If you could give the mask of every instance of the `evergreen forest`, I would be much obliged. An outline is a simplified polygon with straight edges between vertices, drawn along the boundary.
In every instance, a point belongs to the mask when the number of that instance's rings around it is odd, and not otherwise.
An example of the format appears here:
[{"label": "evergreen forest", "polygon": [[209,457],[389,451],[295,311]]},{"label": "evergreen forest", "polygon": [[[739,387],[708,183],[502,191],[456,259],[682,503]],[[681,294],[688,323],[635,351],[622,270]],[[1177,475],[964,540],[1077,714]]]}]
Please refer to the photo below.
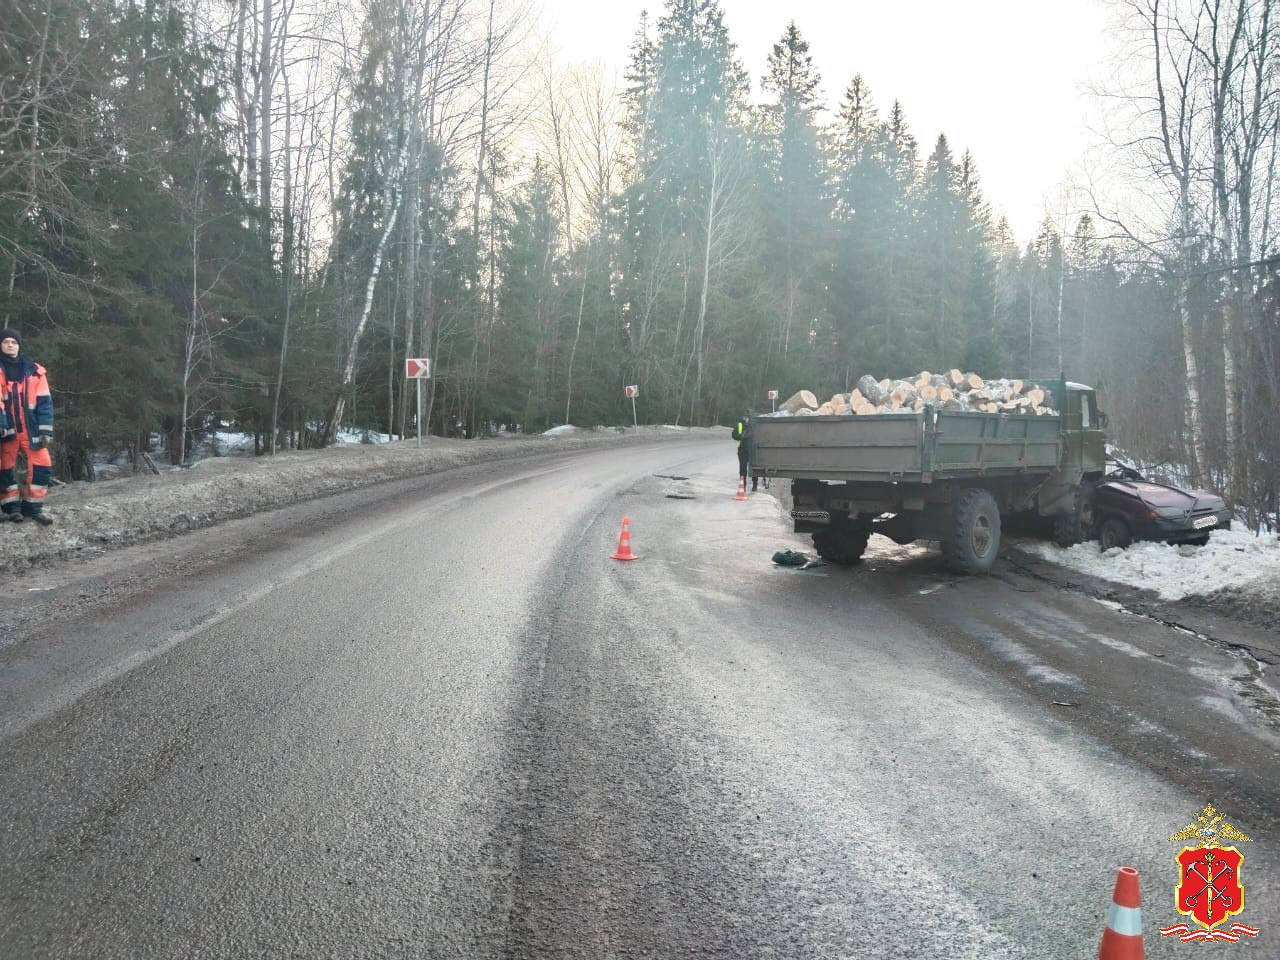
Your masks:
[{"label": "evergreen forest", "polygon": [[151,453],[180,465],[223,424],[253,435],[260,455],[331,444],[341,429],[414,436],[415,396],[403,359],[432,358],[422,411],[428,432],[631,423],[624,385],[639,384],[642,423],[725,425],[745,409],[767,409],[766,390],[848,391],[863,373],[892,378],[958,367],[988,377],[1066,377],[1098,387],[1114,444],[1147,461],[1186,464],[1193,483],[1221,490],[1253,517],[1276,514],[1280,503],[1280,197],[1273,194],[1280,127],[1280,0],[1109,0],[1124,66],[1101,104],[1119,132],[1103,145],[1107,181],[1125,186],[1123,205],[1082,189],[1021,240],[996,213],[1002,184],[982,180],[982,162],[943,135],[917,140],[909,105],[865,82],[852,58],[845,77],[818,76],[802,25],[780,18],[764,76],[750,77],[726,27],[722,0],[673,0],[638,21],[621,77],[594,65],[557,65],[539,45],[534,10],[517,0],[0,0],[0,319],[49,370],[57,411],[55,460],[62,479],[92,479],[97,456]]}]

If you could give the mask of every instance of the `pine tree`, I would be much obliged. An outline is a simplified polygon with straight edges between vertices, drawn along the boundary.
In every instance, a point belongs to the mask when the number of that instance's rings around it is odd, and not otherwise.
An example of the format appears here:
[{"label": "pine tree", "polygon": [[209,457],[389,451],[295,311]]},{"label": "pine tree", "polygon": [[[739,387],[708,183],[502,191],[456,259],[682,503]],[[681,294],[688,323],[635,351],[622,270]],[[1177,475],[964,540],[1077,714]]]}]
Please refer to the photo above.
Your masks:
[{"label": "pine tree", "polygon": [[642,11],[640,25],[630,48],[629,63],[625,74],[626,86],[622,95],[625,111],[624,126],[630,143],[636,180],[644,180],[654,168],[656,158],[650,137],[653,121],[652,112],[657,84],[657,48],[651,36],[647,11]]},{"label": "pine tree", "polygon": [[[821,328],[828,327],[821,287],[827,271],[824,264],[830,245],[830,210],[822,162],[822,145],[816,121],[819,77],[813,66],[808,45],[793,21],[773,48],[762,87],[774,97],[761,110],[762,155],[767,177],[762,193],[765,236],[776,242],[764,263],[770,279],[766,286],[779,301],[776,312],[782,319],[770,338],[770,356],[781,354],[781,375],[797,375],[787,361],[797,323],[803,323],[805,333],[814,322]],[[807,348],[807,336],[796,340]]]},{"label": "pine tree", "polygon": [[968,266],[965,247],[968,212],[960,192],[960,178],[945,135],[940,134],[925,166],[920,199],[921,252],[920,277],[925,296],[923,325],[930,330],[933,353],[928,365],[934,369],[953,366],[963,341],[962,319]]},{"label": "pine tree", "polygon": [[1092,289],[1095,283],[1095,273],[1099,267],[1099,256],[1097,235],[1093,220],[1088,213],[1084,213],[1078,218],[1067,248],[1067,261],[1070,279],[1072,309],[1068,316],[1071,326],[1069,337],[1069,355],[1072,359],[1072,365],[1078,376],[1083,377],[1093,353],[1089,350]]},{"label": "pine tree", "polygon": [[863,84],[855,82],[843,108],[842,163],[853,163],[836,170],[836,187],[839,200],[838,243],[839,258],[832,272],[832,308],[837,340],[851,368],[899,376],[921,367],[927,339],[920,322],[918,221],[916,207],[917,152],[902,106],[896,101],[886,121],[871,124],[870,95]]},{"label": "pine tree", "polygon": [[[705,394],[713,330],[721,313],[728,269],[741,260],[742,244],[752,231],[745,221],[744,191],[750,175],[744,131],[747,83],[715,0],[674,0],[658,23],[653,87],[647,117],[630,116],[632,128],[643,121],[645,153],[653,158],[652,166],[640,169],[623,202],[622,220],[627,241],[627,270],[622,292],[624,330],[632,361],[627,374],[658,388],[652,394],[675,399],[669,414],[678,422],[685,407],[699,418],[706,417]],[[647,48],[642,44],[633,49],[632,76],[642,75]]]},{"label": "pine tree", "polygon": [[990,210],[982,192],[974,158],[967,150],[961,160],[959,191],[966,210],[965,236],[962,252],[967,272],[962,321],[964,350],[962,365],[967,369],[992,371],[1005,369],[999,345],[993,337],[995,318],[995,265],[996,253],[992,231]]},{"label": "pine tree", "polygon": [[494,333],[495,368],[506,373],[502,384],[494,386],[510,396],[506,407],[494,410],[498,416],[522,423],[526,431],[546,429],[555,419],[557,395],[551,389],[551,377],[558,368],[558,339],[561,305],[555,281],[557,270],[556,248],[560,229],[556,209],[556,189],[547,167],[538,160],[528,183],[521,188],[503,225],[499,275],[498,330]]},{"label": "pine tree", "polygon": [[846,91],[839,109],[839,118],[835,134],[837,182],[848,189],[848,174],[856,169],[878,128],[878,112],[869,88],[859,73],[854,77]]}]

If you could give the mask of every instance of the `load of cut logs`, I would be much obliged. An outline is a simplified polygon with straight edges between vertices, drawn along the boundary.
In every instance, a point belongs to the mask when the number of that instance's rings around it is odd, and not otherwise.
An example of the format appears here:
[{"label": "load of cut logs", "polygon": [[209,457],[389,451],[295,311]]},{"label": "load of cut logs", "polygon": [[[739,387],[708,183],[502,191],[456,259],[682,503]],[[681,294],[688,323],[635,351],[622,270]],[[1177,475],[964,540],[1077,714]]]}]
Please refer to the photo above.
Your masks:
[{"label": "load of cut logs", "polygon": [[985,380],[975,374],[953,369],[943,375],[923,371],[913,379],[900,380],[876,379],[869,375],[860,378],[855,389],[849,394],[838,393],[821,404],[813,392],[802,390],[794,394],[779,406],[776,416],[864,415],[894,413],[920,413],[930,404],[941,410],[1034,415],[1056,415],[1052,393],[1033,383],[1015,379]]}]

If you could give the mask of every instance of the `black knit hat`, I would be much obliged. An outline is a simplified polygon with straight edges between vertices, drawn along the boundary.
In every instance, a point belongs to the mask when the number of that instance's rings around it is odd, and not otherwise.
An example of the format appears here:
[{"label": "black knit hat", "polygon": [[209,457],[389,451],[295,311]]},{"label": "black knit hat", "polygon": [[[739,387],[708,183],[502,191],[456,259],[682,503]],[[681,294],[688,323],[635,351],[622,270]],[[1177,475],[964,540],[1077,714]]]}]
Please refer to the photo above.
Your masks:
[{"label": "black knit hat", "polygon": [[17,341],[21,349],[22,337],[16,330],[6,328],[4,329],[0,329],[0,341],[11,338]]}]

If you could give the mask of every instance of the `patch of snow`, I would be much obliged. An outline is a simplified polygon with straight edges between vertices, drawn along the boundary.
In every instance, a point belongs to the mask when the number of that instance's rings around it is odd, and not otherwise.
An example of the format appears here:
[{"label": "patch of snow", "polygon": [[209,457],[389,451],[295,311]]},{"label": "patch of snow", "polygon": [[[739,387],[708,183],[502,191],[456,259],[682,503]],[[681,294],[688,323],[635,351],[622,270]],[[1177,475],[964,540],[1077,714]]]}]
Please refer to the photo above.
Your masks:
[{"label": "patch of snow", "polygon": [[563,424],[551,428],[543,432],[543,436],[555,436],[570,435],[582,432],[583,429],[571,424]]},{"label": "patch of snow", "polygon": [[1050,543],[1024,543],[1021,548],[1044,559],[1096,577],[1154,591],[1164,600],[1178,600],[1190,595],[1207,594],[1226,587],[1236,587],[1247,591],[1254,587],[1275,591],[1280,585],[1280,540],[1273,536],[1258,537],[1246,530],[1234,528],[1212,532],[1208,545],[1200,547],[1187,545],[1171,546],[1162,542],[1139,542],[1126,549],[1115,548],[1101,553],[1096,542],[1081,543],[1065,549]]},{"label": "patch of snow", "polygon": [[227,455],[233,452],[254,452],[254,439],[252,435],[245,433],[219,430],[214,435],[214,446],[223,455]]},{"label": "patch of snow", "polygon": [[1103,645],[1136,659],[1159,660],[1147,652],[1127,642],[1110,637],[1104,634],[1090,632],[1089,637]]},{"label": "patch of snow", "polygon": [[356,444],[379,444],[393,442],[390,434],[366,430],[340,429],[334,441],[339,445]]},{"label": "patch of snow", "polygon": [[1078,679],[1054,668],[1041,660],[1025,647],[1013,640],[1002,636],[992,636],[987,639],[988,645],[994,654],[1004,660],[1020,666],[1028,677],[1036,682],[1063,687],[1085,693],[1085,688]]}]

